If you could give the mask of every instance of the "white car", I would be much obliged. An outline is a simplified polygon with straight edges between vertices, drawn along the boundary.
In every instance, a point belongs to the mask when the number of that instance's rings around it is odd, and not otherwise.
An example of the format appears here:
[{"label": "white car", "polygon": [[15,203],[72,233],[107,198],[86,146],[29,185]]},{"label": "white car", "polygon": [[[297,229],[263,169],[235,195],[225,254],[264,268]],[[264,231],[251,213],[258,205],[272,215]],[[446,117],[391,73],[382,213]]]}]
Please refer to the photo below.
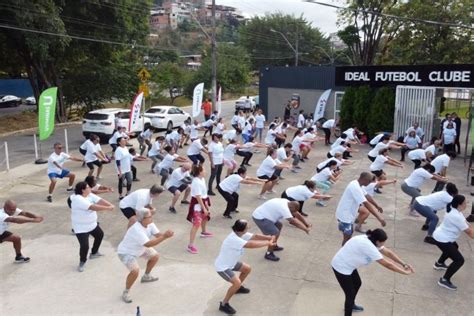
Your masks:
[{"label": "white car", "polygon": [[251,96],[249,97],[250,103],[247,101],[247,96],[242,96],[236,101],[235,106],[235,110],[252,111],[254,111],[256,107],[256,98],[255,96]]},{"label": "white car", "polygon": [[190,123],[191,121],[191,117],[189,113],[185,112],[178,107],[172,106],[153,106],[145,112],[145,116],[151,120],[151,126],[157,129],[165,129],[170,130],[176,127],[180,126],[186,121]]},{"label": "white car", "polygon": [[[107,142],[109,138],[113,135],[117,125],[126,127],[127,132],[129,132],[130,109],[114,108],[109,108],[105,109],[101,109],[88,112],[84,117],[82,125],[83,134],[87,139],[91,134],[95,134],[100,137],[102,142]],[[150,119],[145,117],[140,116],[138,128],[131,131],[137,134],[143,130],[143,126],[147,127],[151,125]]]},{"label": "white car", "polygon": [[0,98],[0,107],[15,107],[21,105],[22,101],[22,99],[16,96],[12,95],[1,95]]},{"label": "white car", "polygon": [[27,97],[25,100],[25,103],[28,105],[36,105],[36,100],[34,96],[29,96],[31,97]]}]

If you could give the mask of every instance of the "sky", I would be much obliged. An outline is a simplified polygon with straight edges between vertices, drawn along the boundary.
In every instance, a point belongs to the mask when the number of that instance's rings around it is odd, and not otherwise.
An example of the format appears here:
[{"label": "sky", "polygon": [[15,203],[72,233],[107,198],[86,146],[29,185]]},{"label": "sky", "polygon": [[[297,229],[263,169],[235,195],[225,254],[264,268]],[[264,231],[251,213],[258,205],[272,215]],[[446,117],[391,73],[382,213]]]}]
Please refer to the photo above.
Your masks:
[{"label": "sky", "polygon": [[[273,13],[280,12],[288,14],[293,14],[299,17],[302,13],[308,22],[311,22],[313,27],[317,27],[324,33],[329,34],[337,31],[337,13],[336,9],[311,3],[304,2],[301,0],[216,0],[216,4],[232,6],[242,11],[243,15],[250,17],[256,15],[263,15],[266,13]],[[322,0],[322,2],[338,5],[344,5],[344,0]]]}]

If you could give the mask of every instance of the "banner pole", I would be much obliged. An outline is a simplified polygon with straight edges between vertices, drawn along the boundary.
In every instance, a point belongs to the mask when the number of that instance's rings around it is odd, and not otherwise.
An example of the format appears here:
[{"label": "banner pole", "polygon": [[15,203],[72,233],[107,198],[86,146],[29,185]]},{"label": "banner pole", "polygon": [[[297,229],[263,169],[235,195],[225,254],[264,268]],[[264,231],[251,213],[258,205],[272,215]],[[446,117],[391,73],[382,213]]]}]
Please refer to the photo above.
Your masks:
[{"label": "banner pole", "polygon": [[68,155],[69,154],[68,143],[68,134],[67,129],[64,129],[65,145],[65,151]]},{"label": "banner pole", "polygon": [[8,172],[10,170],[9,159],[8,144],[7,142],[6,142],[4,143],[5,149],[6,164],[6,168]]},{"label": "banner pole", "polygon": [[43,164],[47,163],[47,160],[44,160],[42,157],[41,141],[40,143],[39,141],[39,156],[38,154],[38,150],[36,134],[34,134],[35,148],[35,153],[36,157],[35,164]]},{"label": "banner pole", "polygon": [[35,160],[37,160],[39,158],[38,153],[37,141],[36,137],[36,133],[34,133],[34,144],[35,156]]}]

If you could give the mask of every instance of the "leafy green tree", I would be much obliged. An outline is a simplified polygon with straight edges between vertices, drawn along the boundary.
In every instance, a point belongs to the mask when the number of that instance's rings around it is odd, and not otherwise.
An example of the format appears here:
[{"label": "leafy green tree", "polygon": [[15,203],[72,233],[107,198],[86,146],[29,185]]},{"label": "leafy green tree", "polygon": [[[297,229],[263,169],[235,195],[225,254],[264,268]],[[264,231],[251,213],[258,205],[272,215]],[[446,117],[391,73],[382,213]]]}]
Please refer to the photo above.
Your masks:
[{"label": "leafy green tree", "polygon": [[343,98],[341,102],[340,121],[341,130],[342,129],[344,130],[348,128],[353,124],[354,120],[353,116],[354,114],[355,105],[354,103],[357,91],[357,88],[353,87],[350,87],[345,90]]},{"label": "leafy green tree", "polygon": [[367,134],[371,136],[375,135],[377,132],[386,131],[392,131],[394,124],[395,98],[395,92],[393,88],[388,87],[384,87],[376,90],[375,95],[372,101],[371,110],[368,116],[367,121]]},{"label": "leafy green tree", "polygon": [[182,96],[184,87],[188,76],[186,71],[181,67],[175,63],[169,62],[161,63],[152,70],[152,81],[158,84],[159,91],[166,90],[171,100],[171,104],[174,104],[175,99]]},{"label": "leafy green tree", "polygon": [[370,87],[366,86],[362,86],[357,88],[355,97],[354,102],[353,125],[354,124],[362,131],[366,131],[368,127],[369,116],[372,109],[373,91]]}]

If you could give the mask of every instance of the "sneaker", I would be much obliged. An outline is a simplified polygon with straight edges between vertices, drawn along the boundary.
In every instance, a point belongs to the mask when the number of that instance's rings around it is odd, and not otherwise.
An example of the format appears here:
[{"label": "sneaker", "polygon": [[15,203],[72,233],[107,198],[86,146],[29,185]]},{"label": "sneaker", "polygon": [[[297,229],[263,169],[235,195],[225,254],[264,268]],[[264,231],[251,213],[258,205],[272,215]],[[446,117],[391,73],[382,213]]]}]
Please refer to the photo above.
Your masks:
[{"label": "sneaker", "polygon": [[209,232],[201,232],[200,237],[202,238],[206,238],[213,237],[214,235],[213,233]]},{"label": "sneaker", "polygon": [[294,169],[289,170],[293,173],[299,173],[299,171],[295,169]]},{"label": "sneaker", "polygon": [[240,210],[236,209],[233,211],[231,212],[239,213],[239,211]]},{"label": "sneaker", "polygon": [[275,262],[280,260],[280,258],[276,256],[275,256],[273,252],[267,252],[264,257],[266,259],[271,261],[275,261]]},{"label": "sneaker", "polygon": [[198,253],[198,249],[195,247],[191,245],[190,244],[187,248],[187,251],[192,254],[196,254]]},{"label": "sneaker", "polygon": [[233,307],[228,304],[230,303],[223,304],[221,301],[220,303],[219,310],[227,314],[231,315],[236,313],[236,311]]},{"label": "sneaker", "polygon": [[316,203],[316,205],[323,207],[326,207],[327,205],[327,204],[320,200],[319,199]]},{"label": "sneaker", "polygon": [[133,301],[130,296],[128,291],[124,291],[122,295],[122,300],[126,303],[131,303]]},{"label": "sneaker", "polygon": [[47,201],[51,203],[52,201],[52,196],[48,195],[50,196],[47,196]]},{"label": "sneaker", "polygon": [[248,163],[244,164],[248,167],[251,167],[252,165]]},{"label": "sneaker", "polygon": [[30,259],[29,257],[24,257],[23,255],[19,255],[15,257],[15,263],[27,263],[31,260]]},{"label": "sneaker", "polygon": [[474,222],[474,214],[471,214],[465,219],[469,222]]},{"label": "sneaker", "polygon": [[360,312],[364,311],[364,308],[362,306],[354,304],[352,310],[354,312]]},{"label": "sneaker", "polygon": [[250,289],[246,288],[243,286],[241,286],[236,293],[237,294],[246,294],[250,293]]},{"label": "sneaker", "polygon": [[210,196],[215,196],[216,194],[212,191],[208,191],[207,195],[208,194]]},{"label": "sneaker", "polygon": [[302,167],[298,166],[293,167],[296,169],[302,169]]},{"label": "sneaker", "polygon": [[410,210],[408,215],[411,216],[415,217],[419,217],[420,215],[414,210]]},{"label": "sneaker", "polygon": [[365,234],[366,232],[366,231],[362,229],[361,225],[358,224],[356,225],[354,230],[357,232],[362,233],[360,234]]},{"label": "sneaker", "polygon": [[273,249],[273,251],[283,251],[284,249],[284,247],[281,247],[277,245],[275,245]]},{"label": "sneaker", "polygon": [[266,194],[272,194],[276,193],[276,191],[272,189],[272,190],[266,192]]},{"label": "sneaker", "polygon": [[267,200],[267,199],[264,195],[260,195],[259,194],[258,199],[263,200]]},{"label": "sneaker", "polygon": [[281,180],[285,180],[285,178],[280,176],[279,179]]},{"label": "sneaker", "polygon": [[182,200],[181,203],[182,204],[190,204],[190,202],[186,200]]},{"label": "sneaker", "polygon": [[152,282],[158,281],[159,279],[158,277],[154,277],[149,274],[144,274],[141,279],[142,284],[143,283]]},{"label": "sneaker", "polygon": [[429,225],[427,224],[423,224],[421,228],[422,231],[427,231],[429,227]]},{"label": "sneaker", "polygon": [[140,179],[136,178],[132,180],[135,182],[137,182],[142,181]]},{"label": "sneaker", "polygon": [[68,192],[70,192],[74,190],[74,188],[72,187],[70,187],[65,190]]},{"label": "sneaker", "polygon": [[97,252],[93,254],[93,253],[90,254],[89,259],[94,259],[99,258],[104,256],[105,255],[99,252]]},{"label": "sneaker", "polygon": [[223,214],[223,217],[228,219],[232,219],[232,216],[227,214]]},{"label": "sneaker", "polygon": [[80,262],[78,268],[78,272],[83,272],[85,268],[85,262]]},{"label": "sneaker", "polygon": [[443,278],[440,278],[438,282],[438,285],[447,289],[455,291],[456,289],[457,291],[457,286],[456,286],[449,281]]},{"label": "sneaker", "polygon": [[427,243],[431,244],[436,245],[436,242],[434,238],[430,236],[426,236],[424,239],[424,242]]},{"label": "sneaker", "polygon": [[169,210],[171,213],[176,214],[177,212],[175,208],[174,207],[170,207]]},{"label": "sneaker", "polygon": [[444,263],[440,263],[436,261],[433,266],[434,269],[437,270],[447,270],[448,268],[448,266]]},{"label": "sneaker", "polygon": [[379,188],[375,188],[374,191],[375,192],[379,194],[382,194],[382,190],[381,192]]}]

